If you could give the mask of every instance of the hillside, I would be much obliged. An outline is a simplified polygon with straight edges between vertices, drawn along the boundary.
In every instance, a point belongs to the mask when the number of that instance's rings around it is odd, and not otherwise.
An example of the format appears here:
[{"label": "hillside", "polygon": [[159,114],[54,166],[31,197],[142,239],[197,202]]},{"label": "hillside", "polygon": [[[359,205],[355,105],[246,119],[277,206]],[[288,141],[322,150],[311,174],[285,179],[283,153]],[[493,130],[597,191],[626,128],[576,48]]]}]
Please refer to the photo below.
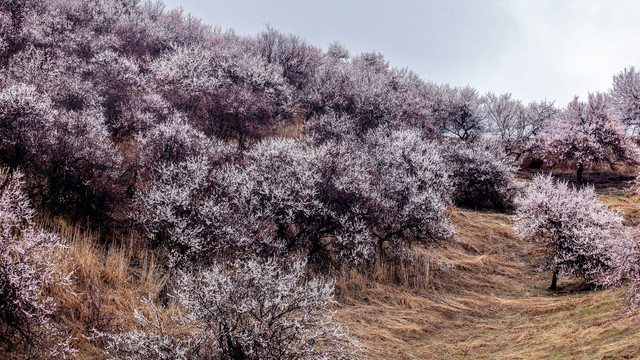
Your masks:
[{"label": "hillside", "polygon": [[[439,243],[419,250],[420,256],[413,265],[397,270],[378,268],[370,273],[347,272],[340,277],[337,288],[336,317],[362,345],[365,359],[632,359],[640,356],[638,317],[627,317],[619,303],[625,289],[597,289],[579,279],[560,279],[560,291],[549,292],[550,274],[537,271],[537,250],[535,244],[517,239],[512,228],[512,215],[501,213],[452,208],[450,215],[456,230],[456,241]],[[79,335],[92,328],[108,331],[135,323],[131,315],[135,309],[152,314],[152,309],[138,299],[161,292],[167,279],[156,271],[157,261],[147,249],[131,247],[140,242],[134,238],[121,238],[106,249],[99,242],[99,236],[60,224],[54,226],[50,222],[45,226],[55,230],[68,240],[77,278],[73,291],[81,296],[70,296],[67,292],[55,294],[56,300],[63,304],[60,315]],[[626,184],[607,173],[588,177],[598,182],[600,198],[606,203],[623,211],[628,222],[634,224],[640,221],[640,198],[628,190]],[[98,342],[84,340],[78,336],[79,359],[104,358]],[[160,316],[174,315],[178,308],[169,307]],[[403,279],[390,274],[405,274]]]},{"label": "hillside", "polygon": [[[596,289],[578,279],[561,279],[559,292],[549,292],[550,274],[537,271],[535,245],[516,238],[511,227],[511,216],[500,213],[453,209],[450,213],[457,232],[457,243],[443,244],[424,252],[430,254],[431,273],[429,288],[425,290],[367,280],[360,277],[346,277],[340,285],[341,304],[338,317],[363,344],[369,359],[634,359],[640,357],[640,328],[637,318],[627,318],[618,303],[625,289]],[[637,223],[640,219],[640,198],[626,190],[627,185],[614,175],[605,173],[590,176],[589,180],[597,182],[601,199],[612,207],[622,210],[630,223]],[[438,271],[439,264],[451,264]]]},{"label": "hillside", "polygon": [[242,35],[208,25],[192,15],[150,0],[0,0],[0,358],[23,359],[337,360],[415,358],[598,358],[636,356],[637,311],[640,307],[640,239],[637,231],[640,145],[632,136],[640,126],[640,72],[631,67],[614,76],[612,89],[572,100],[564,107],[546,100],[524,103],[508,93],[498,94],[424,80],[410,69],[393,67],[380,52],[351,53],[337,41],[324,49],[270,27],[255,35]]}]

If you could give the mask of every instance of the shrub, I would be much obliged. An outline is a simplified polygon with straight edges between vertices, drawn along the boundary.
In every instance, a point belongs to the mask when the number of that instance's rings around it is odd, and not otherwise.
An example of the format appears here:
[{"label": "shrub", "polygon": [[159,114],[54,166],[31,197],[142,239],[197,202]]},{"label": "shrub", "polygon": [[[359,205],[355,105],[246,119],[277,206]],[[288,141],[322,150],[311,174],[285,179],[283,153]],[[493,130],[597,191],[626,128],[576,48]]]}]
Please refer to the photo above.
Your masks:
[{"label": "shrub", "polygon": [[445,144],[442,148],[443,154],[451,171],[454,187],[452,198],[457,205],[475,208],[503,210],[511,206],[513,198],[516,192],[515,175],[517,168],[514,161],[506,155],[499,145],[488,141],[480,141],[473,143]]},{"label": "shrub", "polygon": [[372,188],[378,206],[371,214],[372,227],[380,245],[384,242],[401,239],[408,240],[407,232],[424,241],[436,237],[450,234],[452,230],[446,211],[451,202],[452,182],[450,170],[436,143],[424,139],[418,129],[394,130],[381,128],[369,133],[366,139],[367,151],[366,155],[371,162]]},{"label": "shrub", "polygon": [[138,359],[155,358],[170,359],[353,359],[357,353],[357,345],[338,324],[332,320],[333,313],[329,308],[332,303],[333,283],[322,278],[308,279],[305,274],[305,262],[295,262],[283,269],[275,260],[264,261],[248,260],[226,265],[218,264],[193,276],[183,274],[176,285],[177,301],[187,310],[183,317],[173,319],[181,331],[174,331],[163,324],[161,318],[156,315],[151,319],[138,315],[140,329],[123,334],[107,335],[111,343],[108,349],[112,355]]},{"label": "shrub", "polygon": [[53,287],[67,287],[70,283],[70,274],[61,273],[57,263],[61,262],[60,251],[63,247],[58,238],[53,234],[36,229],[33,218],[34,213],[21,189],[23,176],[18,172],[11,173],[6,170],[0,170],[0,308],[0,349],[5,355],[22,356],[32,356],[38,353],[53,357],[66,355],[71,352],[70,340],[54,321],[55,304],[53,299],[46,294],[46,290]]},{"label": "shrub", "polygon": [[142,153],[142,157],[141,161],[143,166],[149,168],[164,162],[169,163],[176,163],[183,162],[190,158],[201,156],[216,161],[220,161],[231,156],[231,152],[234,150],[234,146],[228,146],[221,141],[213,137],[209,137],[191,126],[185,118],[180,114],[174,114],[165,122],[157,124],[136,137],[137,141]]},{"label": "shrub", "polygon": [[594,277],[607,273],[613,265],[611,248],[618,246],[626,237],[626,230],[621,216],[599,201],[592,186],[580,189],[570,188],[566,182],[553,180],[550,175],[537,175],[521,196],[516,199],[517,209],[515,227],[522,238],[531,239],[543,246],[545,253],[540,267],[541,271],[549,271],[554,273],[550,290],[556,290],[557,276]]},{"label": "shrub", "polygon": [[636,232],[633,236],[622,240],[610,247],[613,265],[610,268],[598,282],[599,284],[607,287],[618,286],[625,284],[629,284],[628,289],[622,301],[627,306],[629,314],[635,313],[640,307],[640,240]]}]

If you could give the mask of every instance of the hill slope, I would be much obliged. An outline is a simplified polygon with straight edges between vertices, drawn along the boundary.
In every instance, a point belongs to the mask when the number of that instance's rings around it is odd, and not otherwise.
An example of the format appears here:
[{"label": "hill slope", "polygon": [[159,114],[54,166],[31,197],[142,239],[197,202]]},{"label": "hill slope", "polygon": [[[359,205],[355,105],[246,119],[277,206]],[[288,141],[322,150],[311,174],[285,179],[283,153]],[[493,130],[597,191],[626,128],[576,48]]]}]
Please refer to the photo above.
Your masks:
[{"label": "hill slope", "polygon": [[[636,319],[625,318],[618,304],[624,289],[610,290],[593,289],[579,280],[564,279],[559,282],[560,292],[547,291],[551,276],[537,271],[535,245],[518,240],[511,227],[512,219],[508,215],[455,209],[450,213],[457,232],[457,242],[439,245],[429,251],[431,272],[428,289],[409,288],[388,282],[373,281],[353,274],[344,277],[340,287],[343,306],[339,311],[339,318],[361,342],[369,359],[626,359],[640,357],[640,325]],[[603,201],[624,211],[629,222],[637,222],[637,197],[612,186],[599,190]]]}]

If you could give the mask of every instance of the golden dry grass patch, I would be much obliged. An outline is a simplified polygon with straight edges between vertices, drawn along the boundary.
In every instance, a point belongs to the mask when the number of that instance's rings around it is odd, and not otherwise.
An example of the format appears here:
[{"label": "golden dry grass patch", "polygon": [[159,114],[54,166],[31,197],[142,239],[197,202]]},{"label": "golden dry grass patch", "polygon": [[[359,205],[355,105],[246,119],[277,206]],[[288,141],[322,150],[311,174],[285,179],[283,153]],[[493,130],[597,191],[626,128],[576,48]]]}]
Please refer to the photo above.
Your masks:
[{"label": "golden dry grass patch", "polygon": [[100,349],[99,340],[90,340],[96,330],[104,332],[127,331],[135,322],[133,317],[134,309],[149,314],[150,306],[141,301],[145,297],[157,295],[165,286],[165,278],[157,273],[156,260],[152,251],[140,249],[132,245],[142,243],[136,235],[122,236],[120,244],[102,244],[98,233],[93,232],[78,224],[71,225],[60,219],[40,221],[40,226],[58,235],[67,247],[64,255],[67,261],[63,262],[64,270],[73,273],[71,287],[66,289],[56,289],[52,295],[58,304],[57,315],[65,326],[71,330],[78,353],[76,359],[101,359],[107,357]]},{"label": "golden dry grass patch", "polygon": [[[449,213],[457,233],[453,241],[443,242],[433,247],[417,249],[424,254],[428,254],[430,272],[429,287],[425,289],[408,288],[402,285],[370,281],[355,273],[344,275],[338,286],[343,298],[337,317],[363,345],[368,359],[640,359],[640,321],[637,317],[627,318],[619,305],[619,298],[625,289],[605,290],[594,289],[577,280],[560,279],[558,292],[547,291],[552,276],[537,271],[536,247],[516,238],[510,215],[453,208]],[[600,192],[601,198],[609,205],[622,211],[631,222],[637,213],[634,195],[619,189]]]}]

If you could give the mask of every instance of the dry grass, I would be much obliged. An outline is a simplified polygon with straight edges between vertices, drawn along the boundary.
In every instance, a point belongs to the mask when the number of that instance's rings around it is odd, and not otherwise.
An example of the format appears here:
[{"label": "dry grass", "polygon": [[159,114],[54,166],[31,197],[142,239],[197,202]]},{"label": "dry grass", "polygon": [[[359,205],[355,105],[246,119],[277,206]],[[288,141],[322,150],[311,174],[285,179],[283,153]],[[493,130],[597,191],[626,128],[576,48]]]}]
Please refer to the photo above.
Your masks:
[{"label": "dry grass", "polygon": [[[338,284],[338,318],[363,345],[367,359],[623,359],[640,358],[640,325],[638,317],[627,319],[618,307],[618,299],[624,290],[594,290],[575,280],[560,279],[561,292],[549,292],[550,275],[536,271],[537,250],[531,245],[517,239],[511,226],[511,217],[505,214],[458,209],[451,209],[450,215],[457,232],[454,239],[418,249],[412,265],[379,261],[364,275],[354,271],[341,275]],[[165,278],[156,272],[157,265],[152,252],[132,245],[143,243],[133,236],[107,246],[100,244],[98,235],[56,220],[42,225],[56,232],[68,243],[69,269],[74,269],[75,277],[71,293],[58,291],[54,295],[61,305],[59,316],[74,331],[80,359],[101,359],[100,343],[83,338],[94,328],[104,331],[126,330],[132,323],[132,313],[135,308],[147,313],[150,309],[139,300],[149,294],[158,294],[165,287]],[[639,196],[624,189],[622,182],[598,187],[599,195],[607,204],[624,212],[630,225],[640,223]]]},{"label": "dry grass", "polygon": [[303,142],[304,136],[303,132],[305,119],[307,115],[304,110],[300,110],[291,121],[278,129],[275,133],[275,135],[298,140]]},{"label": "dry grass", "polygon": [[77,359],[99,359],[106,358],[100,348],[100,341],[86,339],[94,334],[93,329],[105,332],[127,330],[133,323],[133,311],[137,309],[147,313],[151,308],[140,300],[145,297],[158,294],[165,287],[165,279],[156,272],[156,261],[152,252],[132,246],[143,243],[133,234],[120,244],[102,245],[98,240],[100,235],[90,232],[77,225],[70,225],[61,220],[41,222],[40,226],[58,234],[68,246],[65,255],[69,261],[65,262],[66,271],[74,271],[73,282],[70,289],[57,289],[53,295],[59,305],[58,317],[71,331],[75,339],[75,346],[79,351]]},{"label": "dry grass", "polygon": [[[345,274],[339,284],[342,305],[337,316],[363,344],[367,359],[625,359],[640,358],[640,324],[637,318],[626,318],[618,305],[620,295],[624,290],[595,290],[576,280],[563,279],[559,283],[561,291],[549,292],[550,275],[538,272],[535,265],[537,251],[532,245],[518,240],[513,232],[510,215],[453,209],[450,214],[457,231],[456,241],[442,243],[431,249],[419,249],[424,254],[429,254],[430,268],[427,288],[408,287],[386,282],[376,282],[354,273]],[[638,197],[620,187],[610,186],[599,189],[604,202],[625,212],[629,223],[638,224]]]}]

